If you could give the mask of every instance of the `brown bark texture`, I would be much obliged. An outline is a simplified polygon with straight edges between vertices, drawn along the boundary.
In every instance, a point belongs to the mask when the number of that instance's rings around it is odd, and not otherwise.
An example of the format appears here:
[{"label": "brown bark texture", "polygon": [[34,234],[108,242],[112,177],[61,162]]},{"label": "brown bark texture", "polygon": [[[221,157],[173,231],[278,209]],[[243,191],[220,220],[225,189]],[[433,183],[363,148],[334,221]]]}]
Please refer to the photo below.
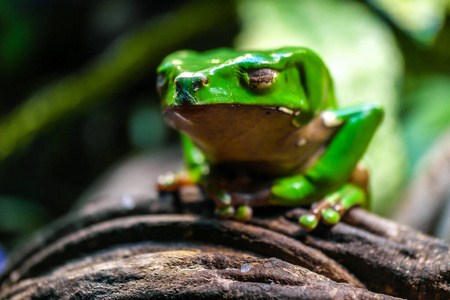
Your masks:
[{"label": "brown bark texture", "polygon": [[201,190],[194,187],[179,194],[166,194],[158,197],[154,190],[154,177],[166,168],[172,169],[171,163],[172,152],[153,159],[142,157],[127,162],[99,183],[92,194],[68,215],[52,224],[15,252],[0,278],[0,299],[254,299],[392,299],[396,298],[417,299],[450,299],[450,246],[442,241],[374,215],[362,209],[353,209],[344,217],[342,222],[332,227],[322,226],[312,232],[303,231],[297,223],[298,217],[307,210],[299,208],[292,209],[269,207],[256,209],[252,220],[245,224],[234,221],[216,219],[213,214],[213,204],[202,196]]}]

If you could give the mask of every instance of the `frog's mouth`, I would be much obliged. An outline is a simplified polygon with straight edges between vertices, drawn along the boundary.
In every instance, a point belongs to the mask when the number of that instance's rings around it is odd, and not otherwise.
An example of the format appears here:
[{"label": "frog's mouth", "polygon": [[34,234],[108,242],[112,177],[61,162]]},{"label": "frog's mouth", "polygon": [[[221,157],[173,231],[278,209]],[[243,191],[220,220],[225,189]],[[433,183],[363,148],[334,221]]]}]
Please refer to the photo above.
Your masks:
[{"label": "frog's mouth", "polygon": [[180,106],[168,106],[164,108],[165,118],[170,125],[191,137],[197,146],[211,159],[215,161],[283,161],[292,160],[292,151],[298,151],[295,146],[297,141],[299,127],[294,124],[295,117],[301,113],[284,107],[270,106],[223,104],[212,104],[214,105]]},{"label": "frog's mouth", "polygon": [[274,116],[278,120],[282,122],[284,127],[286,121],[292,123],[291,125],[298,128],[300,126],[295,122],[295,118],[300,114],[300,110],[295,110],[281,106],[265,106],[241,104],[208,104],[204,105],[190,105],[168,106],[164,107],[164,114],[169,124],[180,130],[182,129],[173,121],[176,121],[177,117],[183,116],[187,117],[186,120],[191,120],[192,123],[198,120],[203,123],[209,119],[216,120],[218,117],[220,121],[224,116],[227,120],[231,118],[240,123],[243,116],[250,121],[260,122],[264,120],[267,121],[273,121]]},{"label": "frog's mouth", "polygon": [[217,138],[217,136],[226,135],[228,132],[234,136],[245,133],[245,135],[259,135],[263,132],[290,132],[301,127],[295,122],[295,118],[299,115],[301,111],[279,106],[265,106],[253,105],[231,104],[209,104],[205,105],[201,105],[165,106],[164,113],[166,119],[169,124],[180,131],[196,137],[197,133],[203,136],[203,131],[208,132],[211,137]]}]

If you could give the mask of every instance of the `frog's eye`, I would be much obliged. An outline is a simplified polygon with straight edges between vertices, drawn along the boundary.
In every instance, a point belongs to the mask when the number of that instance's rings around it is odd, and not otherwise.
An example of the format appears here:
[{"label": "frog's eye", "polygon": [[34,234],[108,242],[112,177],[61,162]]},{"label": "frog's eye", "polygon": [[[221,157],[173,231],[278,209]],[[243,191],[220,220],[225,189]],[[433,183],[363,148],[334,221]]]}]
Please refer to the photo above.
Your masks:
[{"label": "frog's eye", "polygon": [[250,88],[254,88],[259,89],[265,88],[271,86],[274,80],[277,76],[278,75],[278,71],[268,68],[263,68],[259,69],[253,70],[247,72],[248,75]]},{"label": "frog's eye", "polygon": [[159,94],[161,95],[164,90],[165,83],[166,79],[166,77],[164,73],[160,73],[157,75],[156,84],[156,88]]}]

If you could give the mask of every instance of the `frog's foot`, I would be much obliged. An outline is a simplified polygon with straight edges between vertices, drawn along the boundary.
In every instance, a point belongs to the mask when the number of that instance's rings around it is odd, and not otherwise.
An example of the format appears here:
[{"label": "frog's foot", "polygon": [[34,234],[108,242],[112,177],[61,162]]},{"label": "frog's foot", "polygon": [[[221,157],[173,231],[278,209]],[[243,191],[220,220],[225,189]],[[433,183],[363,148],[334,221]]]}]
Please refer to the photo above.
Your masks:
[{"label": "frog's foot", "polygon": [[216,215],[222,219],[229,219],[231,218],[242,222],[246,222],[250,220],[253,214],[253,210],[252,207],[265,206],[269,204],[268,199],[271,193],[270,184],[266,184],[250,187],[245,185],[241,186],[226,185],[217,183],[213,184],[210,183],[206,188],[206,192],[209,198],[214,200],[216,207]]},{"label": "frog's foot", "polygon": [[157,177],[157,190],[160,192],[172,192],[177,191],[180,187],[195,184],[188,172],[185,170],[180,170],[175,172],[168,172]]},{"label": "frog's foot", "polygon": [[351,184],[346,184],[335,192],[328,194],[325,198],[320,201],[316,202],[308,213],[300,217],[299,222],[302,227],[306,230],[311,231],[316,228],[320,221],[328,225],[333,225],[339,222],[341,218],[351,207],[359,205],[365,206],[366,200],[366,196],[363,190],[358,186]]},{"label": "frog's foot", "polygon": [[221,219],[229,219],[231,218],[241,222],[246,222],[250,220],[253,214],[252,208],[249,206],[245,205],[241,205],[237,207],[229,206],[222,208],[216,208],[216,215]]},{"label": "frog's foot", "polygon": [[231,194],[226,191],[219,191],[213,198],[215,202],[217,207],[215,212],[219,219],[234,219],[238,221],[245,222],[249,221],[253,215],[253,211],[251,207],[247,203],[243,203],[241,199],[234,194]]}]

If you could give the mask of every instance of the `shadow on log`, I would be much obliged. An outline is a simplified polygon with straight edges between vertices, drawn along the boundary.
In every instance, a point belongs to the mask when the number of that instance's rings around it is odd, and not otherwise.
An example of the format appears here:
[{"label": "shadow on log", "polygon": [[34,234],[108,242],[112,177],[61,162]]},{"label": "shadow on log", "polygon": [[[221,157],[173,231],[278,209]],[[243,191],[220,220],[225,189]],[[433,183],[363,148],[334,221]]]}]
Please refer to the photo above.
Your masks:
[{"label": "shadow on log", "polygon": [[211,214],[213,210],[212,203],[202,197],[198,189],[182,194],[180,200],[176,195],[168,194],[158,198],[153,189],[154,177],[168,167],[170,153],[155,159],[137,158],[123,165],[98,186],[95,193],[70,214],[48,227],[15,253],[0,278],[0,299],[180,299],[256,298],[261,299],[388,299],[396,297],[412,299],[450,299],[450,250],[448,244],[403,226],[381,218],[361,209],[353,209],[344,217],[342,222],[332,227],[321,226],[311,234],[303,230],[295,222],[304,210],[272,207],[255,209],[255,216],[248,224],[216,220]]}]

